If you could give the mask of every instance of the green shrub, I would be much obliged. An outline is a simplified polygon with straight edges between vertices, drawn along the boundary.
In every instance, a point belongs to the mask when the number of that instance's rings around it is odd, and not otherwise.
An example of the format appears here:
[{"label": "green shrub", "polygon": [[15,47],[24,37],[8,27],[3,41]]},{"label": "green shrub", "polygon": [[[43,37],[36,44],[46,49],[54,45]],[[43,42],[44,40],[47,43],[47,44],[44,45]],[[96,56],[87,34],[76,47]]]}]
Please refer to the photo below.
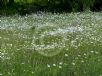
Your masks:
[{"label": "green shrub", "polygon": [[91,8],[94,4],[95,0],[77,0],[80,1],[83,5],[83,10],[85,11],[90,10],[90,6]]},{"label": "green shrub", "polygon": [[0,0],[0,10],[6,10],[8,8],[17,9],[15,10],[19,12],[16,13],[20,12],[19,13],[23,12],[23,14],[27,12],[33,12],[31,11],[35,12],[36,10],[36,12],[40,10],[41,11],[47,11],[56,12],[54,11],[60,12],[64,12],[62,11],[67,12],[65,11],[70,12],[84,11],[97,10],[95,9],[100,10],[102,10],[102,0]]}]

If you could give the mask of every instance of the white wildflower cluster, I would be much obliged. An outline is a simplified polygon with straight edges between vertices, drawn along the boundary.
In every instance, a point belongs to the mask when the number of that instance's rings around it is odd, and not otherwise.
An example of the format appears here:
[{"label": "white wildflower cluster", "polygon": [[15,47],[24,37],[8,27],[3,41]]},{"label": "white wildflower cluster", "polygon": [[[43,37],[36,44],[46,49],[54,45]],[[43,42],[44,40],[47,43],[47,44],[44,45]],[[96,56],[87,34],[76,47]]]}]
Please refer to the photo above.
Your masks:
[{"label": "white wildflower cluster", "polygon": [[52,64],[47,64],[48,69],[49,68],[54,67],[56,67],[60,69],[63,67],[64,63],[62,62],[57,63],[59,64],[54,64],[50,65]]},{"label": "white wildflower cluster", "polygon": [[5,60],[9,60],[10,58],[6,52],[5,50],[0,50],[0,59],[4,61]]},{"label": "white wildflower cluster", "polygon": [[[77,31],[82,32],[83,30],[83,28],[79,27],[73,27],[75,26],[69,27],[67,26],[66,28],[66,26],[63,28],[56,26],[58,25],[51,24],[51,27],[49,24],[49,26],[45,24],[46,25],[42,25],[37,28],[39,29],[36,29],[36,32],[33,36],[34,39],[32,40],[32,44],[31,42],[33,48],[37,51],[39,52],[37,53],[43,54],[48,56],[50,56],[48,55],[52,53],[53,56],[53,54],[55,55],[57,54],[61,51],[63,51],[61,50],[67,46],[66,42],[70,40],[67,38],[68,33],[79,32]],[[77,48],[76,42],[75,44],[73,43],[72,43],[72,46],[75,46]],[[54,49],[55,53],[54,54],[53,52]],[[74,40],[70,41],[73,42],[73,41]],[[57,51],[59,51],[59,52],[55,52]],[[47,50],[46,52],[44,51]]]}]

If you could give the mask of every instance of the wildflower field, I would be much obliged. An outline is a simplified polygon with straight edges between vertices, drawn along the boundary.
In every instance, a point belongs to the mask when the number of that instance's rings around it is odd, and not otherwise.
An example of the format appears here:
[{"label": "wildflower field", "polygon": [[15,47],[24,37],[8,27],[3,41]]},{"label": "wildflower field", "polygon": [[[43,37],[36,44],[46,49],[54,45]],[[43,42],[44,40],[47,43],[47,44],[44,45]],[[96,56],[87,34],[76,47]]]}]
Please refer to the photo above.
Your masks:
[{"label": "wildflower field", "polygon": [[92,12],[86,13],[88,12],[84,13],[65,13],[61,14],[51,13],[41,13],[24,16],[17,16],[19,15],[4,17],[0,17],[0,76],[102,76],[102,13]]}]

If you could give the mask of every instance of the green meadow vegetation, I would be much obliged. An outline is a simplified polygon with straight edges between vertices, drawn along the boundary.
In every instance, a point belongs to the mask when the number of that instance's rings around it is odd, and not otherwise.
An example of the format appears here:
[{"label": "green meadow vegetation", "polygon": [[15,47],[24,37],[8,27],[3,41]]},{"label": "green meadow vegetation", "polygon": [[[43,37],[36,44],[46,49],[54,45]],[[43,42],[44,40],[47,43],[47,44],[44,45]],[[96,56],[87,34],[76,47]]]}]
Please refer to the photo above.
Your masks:
[{"label": "green meadow vegetation", "polygon": [[20,16],[16,15],[7,17],[5,16],[0,17],[0,76],[102,76],[102,25],[102,13],[97,12],[97,13],[90,12],[80,13],[61,13],[63,14],[57,13],[46,13],[42,12],[42,13],[33,14],[24,16]]},{"label": "green meadow vegetation", "polygon": [[0,0],[0,76],[102,76],[102,23],[102,0]]}]

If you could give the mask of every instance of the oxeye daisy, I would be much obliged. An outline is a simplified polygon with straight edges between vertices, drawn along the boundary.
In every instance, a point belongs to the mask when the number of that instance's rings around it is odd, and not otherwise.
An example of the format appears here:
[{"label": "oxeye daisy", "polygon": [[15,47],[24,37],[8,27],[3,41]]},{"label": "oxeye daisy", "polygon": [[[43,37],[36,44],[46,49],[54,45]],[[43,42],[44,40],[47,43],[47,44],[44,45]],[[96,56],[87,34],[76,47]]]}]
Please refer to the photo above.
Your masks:
[{"label": "oxeye daisy", "polygon": [[47,66],[49,69],[51,67],[48,63]]}]

